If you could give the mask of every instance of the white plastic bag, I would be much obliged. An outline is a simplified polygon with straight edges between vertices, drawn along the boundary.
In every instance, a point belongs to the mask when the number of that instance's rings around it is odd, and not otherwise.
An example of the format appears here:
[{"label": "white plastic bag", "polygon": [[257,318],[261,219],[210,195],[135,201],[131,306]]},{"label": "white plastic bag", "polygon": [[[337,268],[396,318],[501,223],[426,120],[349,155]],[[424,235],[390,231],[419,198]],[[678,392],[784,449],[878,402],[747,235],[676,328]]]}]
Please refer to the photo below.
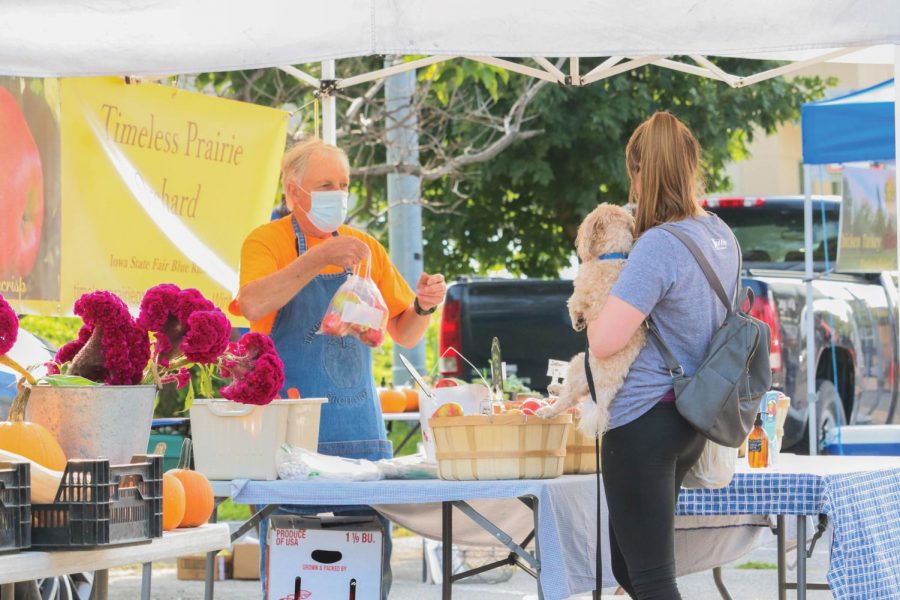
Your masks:
[{"label": "white plastic bag", "polygon": [[424,455],[419,454],[376,461],[361,459],[353,459],[324,455],[285,443],[279,449],[276,457],[277,471],[280,478],[284,480],[313,480],[358,482],[386,479],[437,479],[437,470],[435,466],[426,463]]},{"label": "white plastic bag", "polygon": [[424,454],[417,454],[389,459],[383,459],[374,463],[376,467],[385,479],[437,479],[438,477],[436,466],[426,462]]},{"label": "white plastic bag", "polygon": [[318,334],[340,336],[354,336],[369,347],[377,348],[383,343],[389,314],[387,306],[377,286],[371,278],[371,268],[368,261],[365,276],[361,272],[350,275],[333,296],[324,316]]},{"label": "white plastic bag", "polygon": [[726,487],[730,483],[735,471],[738,449],[723,446],[708,440],[697,462],[686,475],[682,487],[687,488],[695,488],[716,489]]},{"label": "white plastic bag", "polygon": [[287,480],[361,481],[373,481],[382,479],[383,475],[372,461],[324,455],[284,443],[279,449],[276,457],[277,471],[280,478]]}]

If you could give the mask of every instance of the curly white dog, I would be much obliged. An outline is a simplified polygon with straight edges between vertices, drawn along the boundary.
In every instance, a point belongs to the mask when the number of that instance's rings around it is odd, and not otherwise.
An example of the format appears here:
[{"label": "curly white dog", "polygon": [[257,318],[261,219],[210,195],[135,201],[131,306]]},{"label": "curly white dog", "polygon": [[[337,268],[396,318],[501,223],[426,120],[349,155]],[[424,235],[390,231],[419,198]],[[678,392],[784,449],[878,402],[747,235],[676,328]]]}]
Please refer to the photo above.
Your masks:
[{"label": "curly white dog", "polygon": [[[577,331],[585,329],[586,325],[598,315],[626,263],[627,255],[634,243],[634,219],[628,211],[621,207],[605,203],[600,205],[585,218],[579,228],[576,239],[576,249],[581,262],[574,284],[574,292],[567,303],[573,327]],[[604,432],[608,423],[608,406],[623,384],[631,365],[638,355],[645,342],[644,328],[640,328],[621,351],[602,360],[591,354],[590,363],[597,396],[597,405],[591,400],[584,365],[584,354],[580,353],[571,359],[566,380],[557,390],[559,399],[551,406],[541,409],[537,414],[542,417],[555,416],[581,403],[580,431],[590,436]]]}]

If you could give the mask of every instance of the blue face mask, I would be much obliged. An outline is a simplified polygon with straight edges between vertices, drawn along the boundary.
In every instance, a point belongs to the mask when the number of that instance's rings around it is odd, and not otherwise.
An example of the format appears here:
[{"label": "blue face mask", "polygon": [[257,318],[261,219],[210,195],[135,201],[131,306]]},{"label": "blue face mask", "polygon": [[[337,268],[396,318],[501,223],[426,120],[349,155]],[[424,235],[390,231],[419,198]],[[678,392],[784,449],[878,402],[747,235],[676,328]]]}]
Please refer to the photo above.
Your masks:
[{"label": "blue face mask", "polygon": [[339,190],[311,192],[311,207],[309,211],[305,211],[312,225],[324,233],[331,233],[337,230],[347,217],[348,207],[348,192]]}]

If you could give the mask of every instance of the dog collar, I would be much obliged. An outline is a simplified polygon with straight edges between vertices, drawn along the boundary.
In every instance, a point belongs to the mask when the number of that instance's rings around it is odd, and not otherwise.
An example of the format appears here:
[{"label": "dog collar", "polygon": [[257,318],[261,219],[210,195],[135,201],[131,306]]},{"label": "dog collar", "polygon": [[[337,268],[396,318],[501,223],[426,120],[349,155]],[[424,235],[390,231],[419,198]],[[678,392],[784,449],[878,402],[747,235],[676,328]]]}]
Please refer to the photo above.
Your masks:
[{"label": "dog collar", "polygon": [[623,260],[628,258],[628,253],[617,252],[619,253],[609,253],[598,256],[598,260]]}]

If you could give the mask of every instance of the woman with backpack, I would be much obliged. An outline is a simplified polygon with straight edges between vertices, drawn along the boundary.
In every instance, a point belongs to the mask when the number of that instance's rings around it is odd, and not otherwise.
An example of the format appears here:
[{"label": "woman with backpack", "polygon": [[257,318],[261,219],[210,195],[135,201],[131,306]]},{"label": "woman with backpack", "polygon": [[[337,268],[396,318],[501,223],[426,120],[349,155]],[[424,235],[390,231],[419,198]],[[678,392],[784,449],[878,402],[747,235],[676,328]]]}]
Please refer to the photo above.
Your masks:
[{"label": "woman with backpack", "polygon": [[[727,312],[689,248],[661,224],[678,229],[697,245],[727,293],[734,296],[739,278],[739,247],[725,222],[703,210],[698,199],[701,193],[700,146],[686,125],[668,112],[658,112],[641,124],[631,136],[625,152],[631,200],[635,205],[635,244],[605,306],[588,327],[589,349],[600,359],[618,353],[649,316],[687,376],[692,375],[704,359],[712,337],[724,320]],[[602,474],[608,507],[612,570],[619,584],[635,599],[681,599],[676,583],[674,547],[674,513],[682,481],[702,452],[707,439],[676,410],[672,375],[656,343],[647,335],[647,342],[632,366],[624,384],[609,407],[610,421],[602,441]]]}]

